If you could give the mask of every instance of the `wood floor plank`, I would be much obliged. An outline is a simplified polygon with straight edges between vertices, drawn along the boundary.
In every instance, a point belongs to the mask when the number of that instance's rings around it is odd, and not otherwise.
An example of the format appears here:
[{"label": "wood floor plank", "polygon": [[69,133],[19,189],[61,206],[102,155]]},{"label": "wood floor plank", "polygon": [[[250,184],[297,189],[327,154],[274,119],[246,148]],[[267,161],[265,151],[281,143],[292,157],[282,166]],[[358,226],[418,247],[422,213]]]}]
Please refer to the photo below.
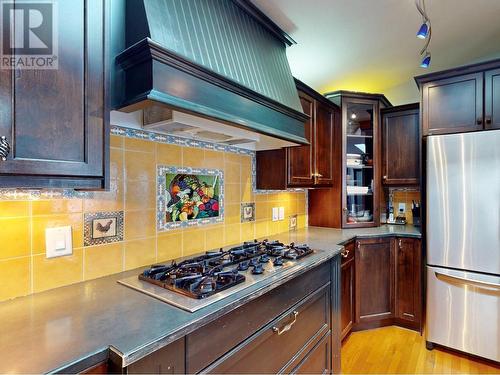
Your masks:
[{"label": "wood floor plank", "polygon": [[430,351],[426,349],[424,337],[417,332],[398,327],[393,326],[352,333],[343,343],[342,348],[341,365],[343,374],[496,374],[500,374],[500,366],[488,361],[483,361],[474,357],[440,348]]}]

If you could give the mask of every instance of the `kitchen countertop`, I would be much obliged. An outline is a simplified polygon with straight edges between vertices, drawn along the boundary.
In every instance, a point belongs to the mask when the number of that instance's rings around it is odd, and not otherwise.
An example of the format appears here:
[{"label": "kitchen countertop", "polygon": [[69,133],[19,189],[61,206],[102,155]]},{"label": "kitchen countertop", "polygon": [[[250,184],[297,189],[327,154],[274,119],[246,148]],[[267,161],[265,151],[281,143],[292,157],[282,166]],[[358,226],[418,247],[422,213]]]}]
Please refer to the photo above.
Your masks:
[{"label": "kitchen countertop", "polygon": [[380,227],[343,230],[311,227],[293,232],[287,232],[269,237],[285,242],[308,243],[311,248],[323,251],[306,258],[299,264],[304,265],[294,275],[279,282],[259,283],[213,304],[194,313],[190,313],[118,284],[117,280],[136,274],[138,269],[72,285],[0,303],[0,373],[37,373],[64,370],[69,371],[78,368],[77,363],[87,358],[104,358],[109,348],[120,355],[124,364],[128,364],[160,348],[224,314],[331,258],[342,250],[342,244],[354,238],[389,236],[421,237],[419,229],[412,226],[397,226],[385,225]]}]

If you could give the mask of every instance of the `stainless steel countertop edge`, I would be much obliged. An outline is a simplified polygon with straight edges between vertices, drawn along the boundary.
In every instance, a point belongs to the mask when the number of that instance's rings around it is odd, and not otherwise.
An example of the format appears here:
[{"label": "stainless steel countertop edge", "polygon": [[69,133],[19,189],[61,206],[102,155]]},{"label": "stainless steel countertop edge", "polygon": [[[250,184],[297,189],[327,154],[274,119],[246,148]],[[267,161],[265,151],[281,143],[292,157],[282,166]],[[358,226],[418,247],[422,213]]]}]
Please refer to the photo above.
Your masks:
[{"label": "stainless steel countertop edge", "polygon": [[178,339],[215,320],[222,315],[226,314],[251,301],[280,286],[294,278],[320,265],[336,256],[343,250],[343,246],[335,245],[336,249],[332,251],[325,251],[321,253],[323,256],[318,258],[313,262],[306,264],[299,263],[293,268],[263,281],[239,292],[244,295],[237,298],[229,304],[181,327],[176,331],[164,335],[164,336],[145,345],[132,352],[121,354],[122,362],[122,367],[125,367],[164,347]]}]

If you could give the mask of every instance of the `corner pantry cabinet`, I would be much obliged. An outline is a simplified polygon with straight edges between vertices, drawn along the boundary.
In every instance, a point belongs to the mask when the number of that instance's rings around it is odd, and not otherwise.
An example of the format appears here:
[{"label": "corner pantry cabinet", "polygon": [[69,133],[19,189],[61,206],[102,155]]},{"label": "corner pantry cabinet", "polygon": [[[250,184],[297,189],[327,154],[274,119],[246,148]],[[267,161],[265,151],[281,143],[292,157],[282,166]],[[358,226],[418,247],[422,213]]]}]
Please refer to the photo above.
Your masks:
[{"label": "corner pantry cabinet", "polygon": [[[74,0],[53,2],[54,21],[58,24],[54,31],[57,48],[53,51],[58,65],[57,69],[0,69],[0,187],[33,188],[66,188],[98,190],[106,187],[108,163],[109,124],[106,93],[106,51],[105,24],[106,5],[104,0]],[[4,36],[10,25],[2,24]],[[19,26],[15,31],[22,33]]]},{"label": "corner pantry cabinet", "polygon": [[466,66],[420,76],[415,78],[421,92],[421,113],[422,132],[423,136],[495,129],[500,129],[500,59],[488,62]]},{"label": "corner pantry cabinet", "polygon": [[326,98],[341,107],[342,115],[342,123],[340,127],[340,136],[335,138],[336,144],[335,148],[342,152],[336,157],[340,165],[335,170],[337,175],[331,188],[313,190],[309,192],[309,225],[339,228],[370,227],[379,225],[379,206],[381,158],[380,110],[391,105],[384,95],[376,94],[371,94],[343,91],[337,91],[325,94]]}]

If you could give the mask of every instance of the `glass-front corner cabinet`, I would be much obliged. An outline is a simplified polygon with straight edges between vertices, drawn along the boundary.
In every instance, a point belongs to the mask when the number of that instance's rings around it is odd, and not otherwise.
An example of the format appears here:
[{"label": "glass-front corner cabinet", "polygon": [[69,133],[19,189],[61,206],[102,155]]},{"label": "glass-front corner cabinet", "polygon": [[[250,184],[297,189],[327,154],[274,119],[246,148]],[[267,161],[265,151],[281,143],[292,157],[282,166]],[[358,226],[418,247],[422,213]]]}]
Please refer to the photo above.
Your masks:
[{"label": "glass-front corner cabinet", "polygon": [[356,226],[369,226],[378,225],[378,182],[379,154],[378,147],[380,143],[378,139],[379,105],[378,101],[355,99],[345,99],[343,103],[343,200],[343,227]]}]

